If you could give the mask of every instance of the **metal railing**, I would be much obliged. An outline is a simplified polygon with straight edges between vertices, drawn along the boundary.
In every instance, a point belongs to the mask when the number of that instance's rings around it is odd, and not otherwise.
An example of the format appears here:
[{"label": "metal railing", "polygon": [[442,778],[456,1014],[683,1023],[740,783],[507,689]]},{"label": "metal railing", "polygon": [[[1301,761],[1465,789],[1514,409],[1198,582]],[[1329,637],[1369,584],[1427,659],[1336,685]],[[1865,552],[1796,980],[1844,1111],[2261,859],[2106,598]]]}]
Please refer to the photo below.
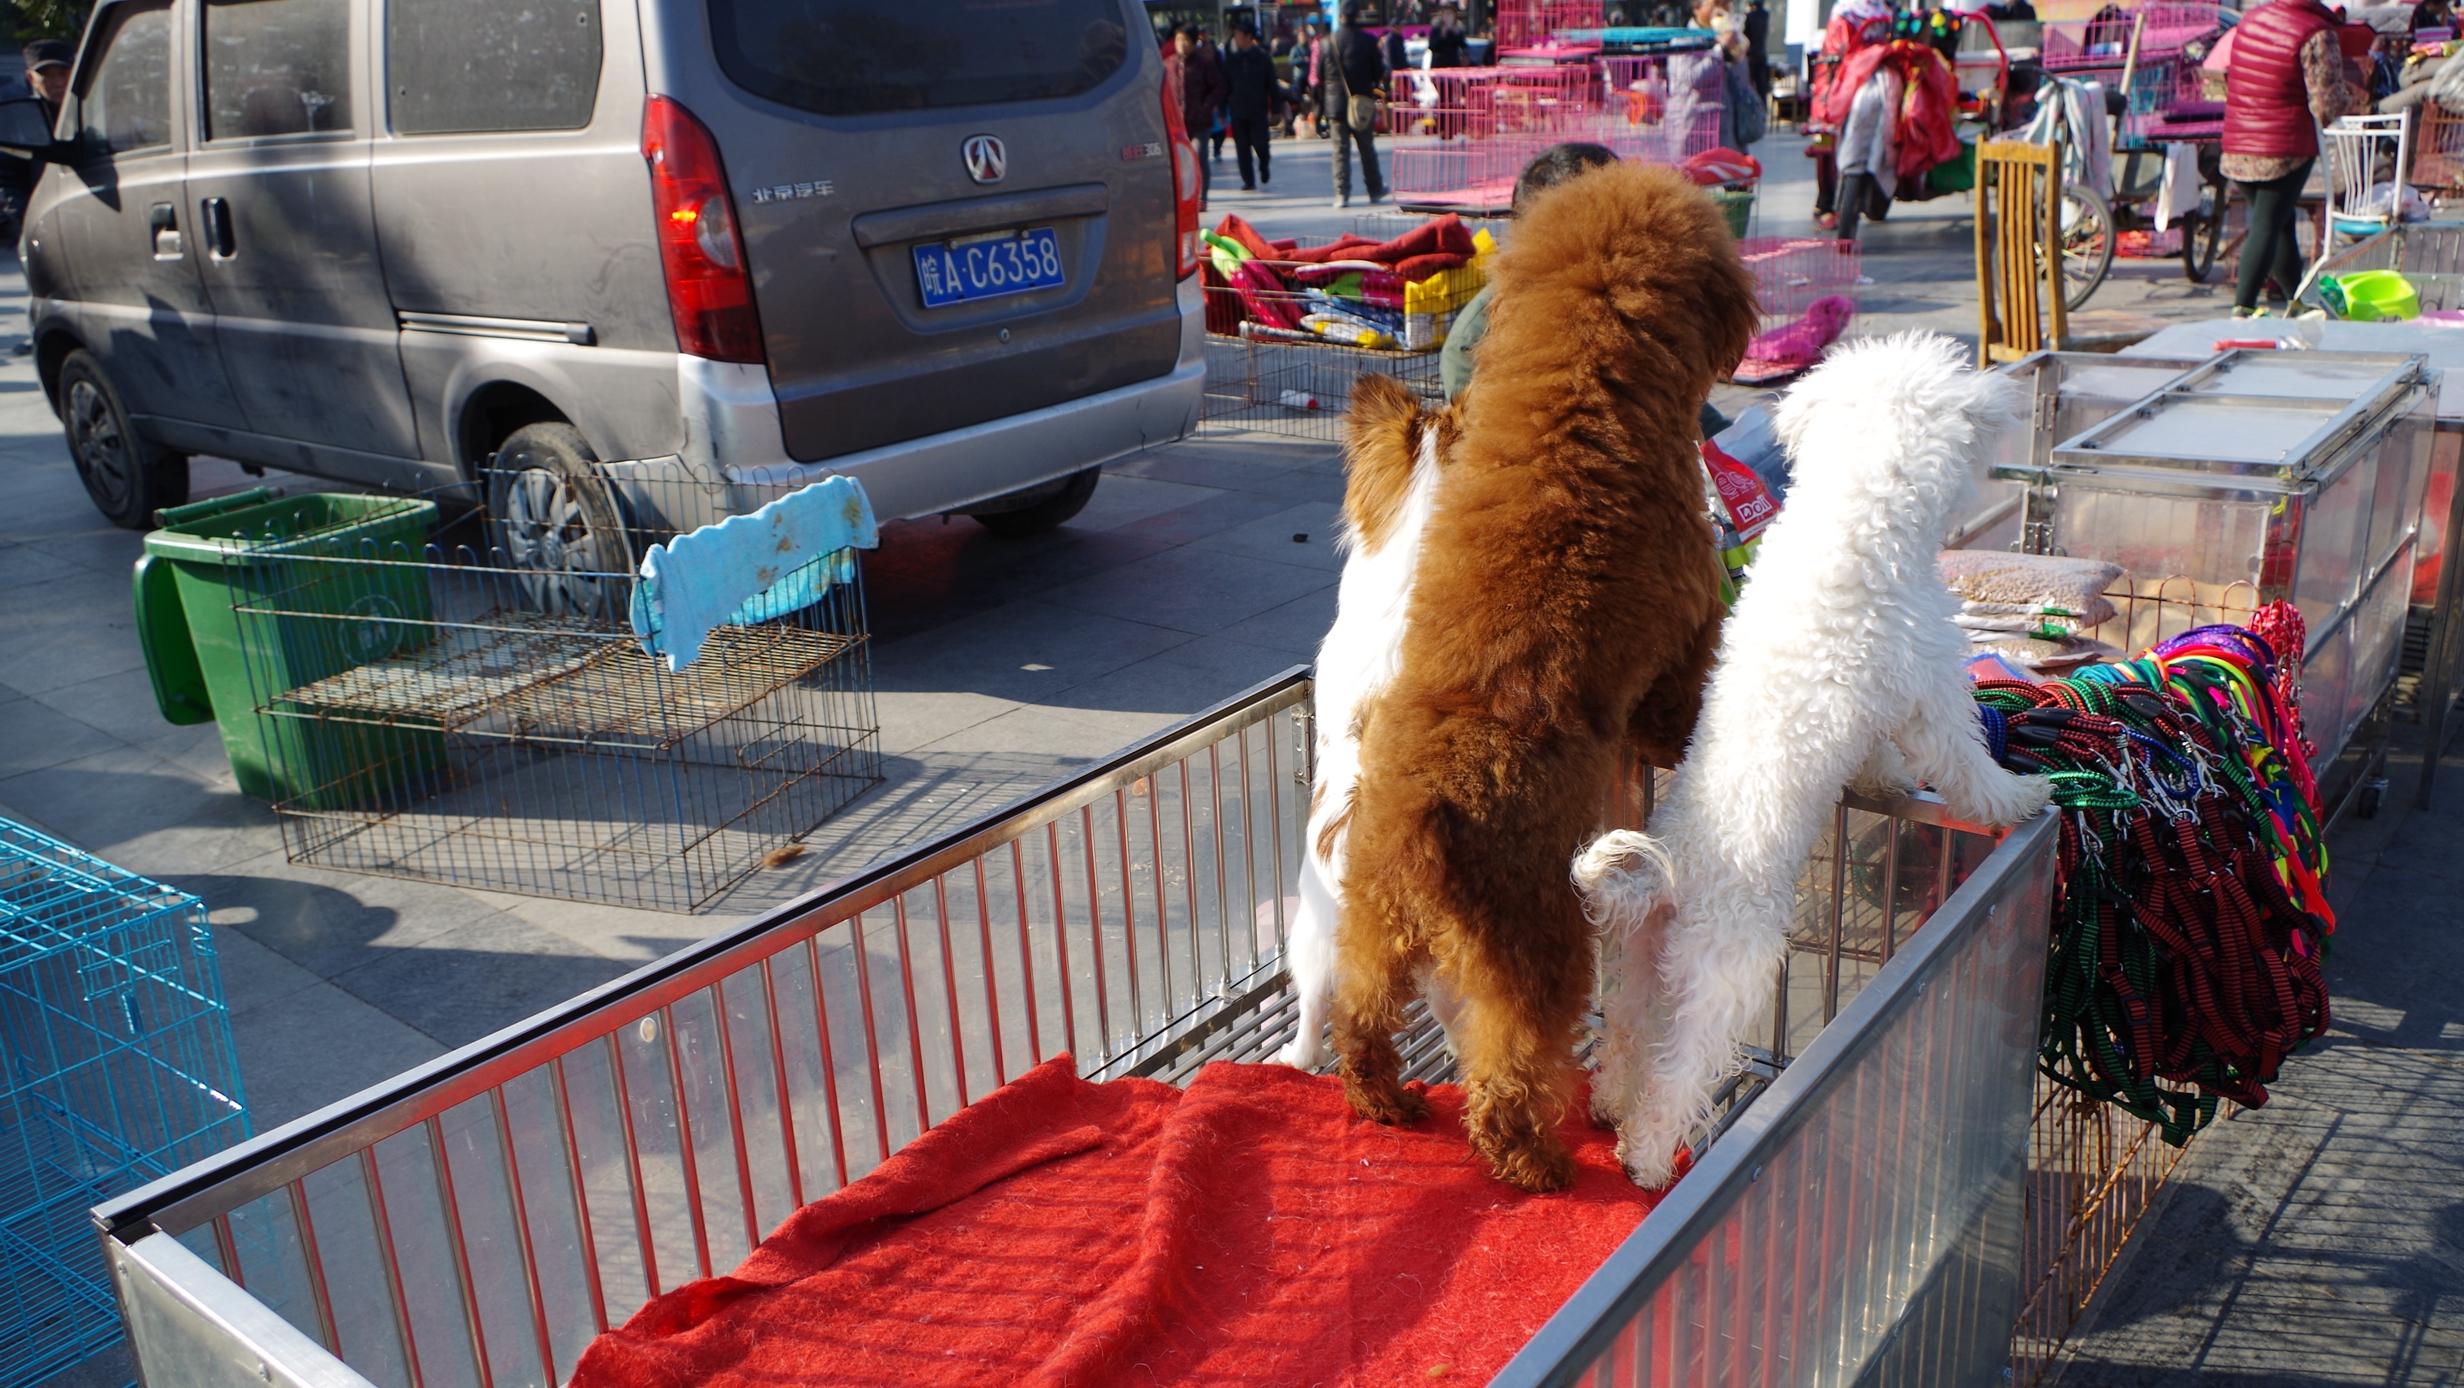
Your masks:
[{"label": "metal railing", "polygon": [[[1296,670],[991,817],[106,1206],[96,1213],[140,1363],[154,1379],[209,1384],[540,1384],[561,1382],[591,1339],[667,1288],[731,1268],[787,1213],[860,1177],[918,1133],[1039,1061],[1069,1051],[1087,1075],[1183,1078],[1211,1059],[1260,1059],[1288,1039],[1295,1014],[1279,960],[1298,875],[1307,787],[1307,674]],[[2038,825],[2004,842],[1942,821],[1937,804],[1843,804],[1806,874],[1767,1047],[1757,1047],[1740,1100],[1778,1074],[1664,1207],[1698,1214],[1646,1224],[1660,1246],[1629,1245],[1584,1295],[1623,1277],[1645,1296],[1737,1218],[1783,1214],[1746,1200],[1739,1153],[1807,1175],[1819,1192],[1822,1247],[1870,1261],[1873,1274],[1830,1286],[1825,1334],[1856,1353],[1933,1303],[1920,1298],[1978,1237],[2017,1246],[2016,1186],[2035,1024],[2048,837]],[[1423,1023],[1405,1049],[1418,1076],[1449,1070],[1434,1027]],[[1599,1346],[1555,1329],[1534,1348],[1577,1366]],[[1638,776],[1607,817],[1640,822],[1653,782]],[[1851,1130],[1879,1114],[1903,1126],[1888,1147]],[[1992,1297],[1970,1288],[1956,1299],[1963,1335]],[[2011,1305],[2005,1302],[1993,1349],[2006,1349]],[[1559,1320],[1589,1325],[1581,1298]]]},{"label": "metal railing", "polygon": [[2041,817],[2016,831],[1742,1115],[1495,1381],[1506,1385],[1975,1383],[1995,1381],[2006,1363],[2024,1273],[2018,1237],[2044,956],[2042,931],[2053,886],[2053,821]]}]

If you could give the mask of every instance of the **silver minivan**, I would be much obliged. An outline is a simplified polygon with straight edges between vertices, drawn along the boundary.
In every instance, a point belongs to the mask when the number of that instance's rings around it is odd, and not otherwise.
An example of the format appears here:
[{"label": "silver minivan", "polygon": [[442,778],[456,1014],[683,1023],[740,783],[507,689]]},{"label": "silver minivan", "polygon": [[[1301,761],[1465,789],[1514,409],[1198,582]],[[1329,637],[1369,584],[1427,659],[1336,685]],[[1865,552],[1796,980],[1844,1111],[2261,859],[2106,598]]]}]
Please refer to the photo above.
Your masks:
[{"label": "silver minivan", "polygon": [[103,514],[130,527],[184,498],[192,453],[385,488],[482,492],[522,563],[611,568],[638,497],[689,495],[721,515],[834,472],[860,477],[883,518],[962,512],[1005,534],[1057,526],[1085,504],[1103,461],[1187,434],[1204,386],[1196,172],[1137,0],[103,0],[89,23],[23,232],[37,362],[86,486]]}]

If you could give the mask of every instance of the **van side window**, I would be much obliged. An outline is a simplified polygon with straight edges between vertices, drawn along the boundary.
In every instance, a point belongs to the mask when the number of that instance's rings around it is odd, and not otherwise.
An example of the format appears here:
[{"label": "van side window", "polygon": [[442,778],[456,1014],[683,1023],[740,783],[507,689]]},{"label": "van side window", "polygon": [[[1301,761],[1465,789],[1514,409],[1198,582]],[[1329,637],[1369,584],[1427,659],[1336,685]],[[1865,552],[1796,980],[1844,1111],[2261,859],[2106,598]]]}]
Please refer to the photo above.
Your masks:
[{"label": "van side window", "polygon": [[203,33],[207,140],[348,131],[352,124],[347,60],[350,0],[206,0]]},{"label": "van side window", "polygon": [[118,154],[170,145],[170,83],[171,25],[167,5],[120,12],[115,28],[96,50],[100,55],[78,98],[78,128],[87,148]]},{"label": "van side window", "polygon": [[388,0],[385,61],[393,130],[405,135],[578,129],[589,125],[599,82],[602,52],[598,0]]}]

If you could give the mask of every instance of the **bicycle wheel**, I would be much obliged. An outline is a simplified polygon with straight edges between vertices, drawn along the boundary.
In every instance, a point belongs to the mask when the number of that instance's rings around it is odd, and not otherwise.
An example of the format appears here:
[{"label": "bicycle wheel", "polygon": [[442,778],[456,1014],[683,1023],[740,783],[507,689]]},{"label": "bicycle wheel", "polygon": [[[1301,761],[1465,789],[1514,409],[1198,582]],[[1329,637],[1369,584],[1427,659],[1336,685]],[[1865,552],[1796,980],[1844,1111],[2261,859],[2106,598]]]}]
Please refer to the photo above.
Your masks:
[{"label": "bicycle wheel", "polygon": [[2069,185],[2062,189],[2064,202],[2061,215],[2060,248],[2066,308],[2078,310],[2101,284],[2109,272],[2115,249],[2114,216],[2105,198],[2084,188]]},{"label": "bicycle wheel", "polygon": [[2227,217],[2225,192],[2220,186],[2206,191],[2199,212],[2183,220],[2182,251],[2184,275],[2193,283],[2205,284],[2213,273],[2220,254]]}]

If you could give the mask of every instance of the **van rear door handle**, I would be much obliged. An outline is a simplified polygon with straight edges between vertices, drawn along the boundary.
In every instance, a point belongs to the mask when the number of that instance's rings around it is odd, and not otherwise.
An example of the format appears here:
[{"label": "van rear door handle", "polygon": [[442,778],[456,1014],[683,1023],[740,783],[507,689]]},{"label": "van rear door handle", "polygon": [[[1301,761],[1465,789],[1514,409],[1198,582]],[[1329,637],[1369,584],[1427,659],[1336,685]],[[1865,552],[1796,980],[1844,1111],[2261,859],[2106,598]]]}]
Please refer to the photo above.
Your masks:
[{"label": "van rear door handle", "polygon": [[228,200],[220,196],[203,199],[201,206],[209,253],[216,259],[230,259],[235,253],[233,226]]},{"label": "van rear door handle", "polygon": [[150,206],[149,218],[154,258],[158,260],[176,260],[184,255],[183,241],[176,220],[176,210],[171,203],[155,203]]}]

